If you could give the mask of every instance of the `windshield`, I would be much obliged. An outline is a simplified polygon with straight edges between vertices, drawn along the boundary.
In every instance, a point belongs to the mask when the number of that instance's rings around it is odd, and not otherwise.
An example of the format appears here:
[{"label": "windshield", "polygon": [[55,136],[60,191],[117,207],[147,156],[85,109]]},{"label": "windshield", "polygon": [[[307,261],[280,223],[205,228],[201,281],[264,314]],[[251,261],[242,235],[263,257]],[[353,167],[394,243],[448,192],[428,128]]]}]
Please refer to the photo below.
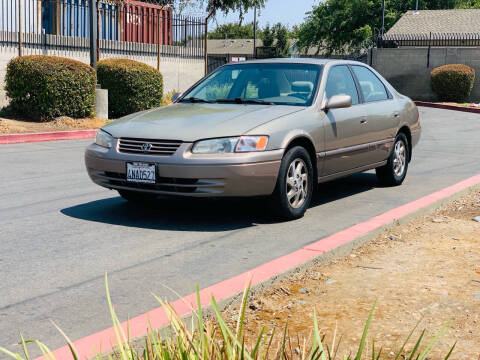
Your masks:
[{"label": "windshield", "polygon": [[309,64],[297,64],[281,63],[277,64],[261,63],[253,63],[249,64],[237,64],[224,66],[212,74],[183,96],[182,102],[223,102],[242,103],[309,106],[311,105],[316,92],[318,80],[322,70],[321,66]]}]

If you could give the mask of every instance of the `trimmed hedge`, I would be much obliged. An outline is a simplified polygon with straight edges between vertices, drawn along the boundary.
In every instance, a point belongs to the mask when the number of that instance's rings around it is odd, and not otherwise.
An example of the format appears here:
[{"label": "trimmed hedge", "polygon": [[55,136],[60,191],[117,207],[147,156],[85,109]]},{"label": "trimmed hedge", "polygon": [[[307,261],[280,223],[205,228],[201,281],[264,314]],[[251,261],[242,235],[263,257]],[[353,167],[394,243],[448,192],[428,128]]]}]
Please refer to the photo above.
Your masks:
[{"label": "trimmed hedge", "polygon": [[7,65],[6,84],[5,89],[10,100],[10,108],[13,113],[35,120],[45,121],[60,116],[68,116],[74,118],[94,117],[96,76],[95,70],[88,65],[69,59],[60,57],[36,55],[13,58]]},{"label": "trimmed hedge", "polygon": [[108,59],[97,62],[97,76],[102,88],[108,89],[109,113],[109,118],[116,118],[140,111],[161,106],[163,94],[163,79],[161,73],[154,68],[143,63],[127,59]]},{"label": "trimmed hedge", "polygon": [[432,69],[431,76],[431,88],[441,101],[448,101],[461,102],[465,100],[469,97],[474,84],[475,74],[475,70],[467,65],[459,64],[451,64],[442,66]]}]

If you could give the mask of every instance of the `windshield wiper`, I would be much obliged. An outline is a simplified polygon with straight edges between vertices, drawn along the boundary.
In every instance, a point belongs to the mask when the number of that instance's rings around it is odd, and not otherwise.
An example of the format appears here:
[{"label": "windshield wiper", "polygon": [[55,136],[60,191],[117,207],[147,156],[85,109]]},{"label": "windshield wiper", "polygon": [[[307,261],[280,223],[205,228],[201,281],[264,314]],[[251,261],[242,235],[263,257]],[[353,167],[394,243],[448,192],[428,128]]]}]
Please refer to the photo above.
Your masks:
[{"label": "windshield wiper", "polygon": [[274,103],[273,102],[269,102],[262,100],[254,99],[234,98],[232,99],[216,99],[215,102],[222,103],[227,103],[246,104],[253,104],[270,105],[274,105]]},{"label": "windshield wiper", "polygon": [[195,97],[189,97],[181,100],[182,101],[189,101],[193,103],[214,103],[211,101]]}]

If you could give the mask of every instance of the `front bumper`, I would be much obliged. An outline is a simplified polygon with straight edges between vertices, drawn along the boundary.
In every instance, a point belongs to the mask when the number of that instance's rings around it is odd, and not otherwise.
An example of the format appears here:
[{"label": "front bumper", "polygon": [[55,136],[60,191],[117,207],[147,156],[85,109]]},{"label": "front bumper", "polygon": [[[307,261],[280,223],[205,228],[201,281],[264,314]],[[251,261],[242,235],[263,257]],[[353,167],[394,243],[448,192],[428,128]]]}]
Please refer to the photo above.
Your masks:
[{"label": "front bumper", "polygon": [[[253,153],[218,154],[206,155],[193,154],[190,152],[191,144],[183,143],[172,156],[162,156],[131,154],[118,152],[116,143],[109,149],[93,144],[88,147],[85,153],[85,162],[88,173],[93,182],[99,185],[110,189],[138,191],[169,195],[202,197],[243,196],[252,196],[269,195],[274,191],[280,166],[283,150],[277,150]],[[144,162],[156,165],[156,184],[139,184],[126,182],[126,162]]]}]

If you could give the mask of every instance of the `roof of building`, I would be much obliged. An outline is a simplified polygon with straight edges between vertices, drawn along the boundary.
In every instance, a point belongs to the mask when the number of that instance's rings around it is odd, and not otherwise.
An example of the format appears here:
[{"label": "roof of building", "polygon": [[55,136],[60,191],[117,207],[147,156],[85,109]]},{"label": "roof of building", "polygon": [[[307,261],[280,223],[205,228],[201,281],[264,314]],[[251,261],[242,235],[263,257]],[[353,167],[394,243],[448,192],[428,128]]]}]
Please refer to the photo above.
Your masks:
[{"label": "roof of building", "polygon": [[472,33],[480,33],[480,9],[454,9],[450,10],[429,10],[409,11],[404,14],[399,20],[386,34],[387,36],[392,35],[411,35],[437,33],[449,34]]},{"label": "roof of building", "polygon": [[[226,40],[208,39],[208,54],[222,54],[245,55],[252,55],[254,47],[253,43],[253,39],[224,39]],[[262,39],[256,39],[256,46],[258,47],[263,45]]]},{"label": "roof of building", "polygon": [[[221,55],[225,54],[240,55],[249,55],[253,54],[253,39],[228,39],[224,40],[210,39],[208,41],[208,53],[212,55]],[[293,39],[290,44],[292,53],[294,54],[311,55],[311,56],[320,55],[324,54],[324,51],[317,51],[317,47],[309,48],[307,52],[300,51],[296,48],[296,44],[297,40]],[[262,47],[264,42],[260,39],[256,39],[256,47]]]}]

